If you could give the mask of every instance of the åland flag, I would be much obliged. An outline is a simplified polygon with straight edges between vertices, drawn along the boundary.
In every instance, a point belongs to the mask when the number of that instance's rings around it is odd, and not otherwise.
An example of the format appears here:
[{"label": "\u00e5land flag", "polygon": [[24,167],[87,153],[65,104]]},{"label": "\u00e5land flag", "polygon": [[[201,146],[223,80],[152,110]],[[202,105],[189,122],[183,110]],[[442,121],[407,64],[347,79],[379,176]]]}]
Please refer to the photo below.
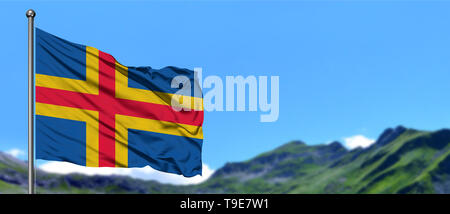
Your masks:
[{"label": "\u00e5land flag", "polygon": [[[127,67],[120,64],[110,55],[95,48],[77,44],[62,39],[36,28],[36,158],[48,160],[65,161],[89,167],[143,167],[148,165],[156,170],[183,175],[189,177],[202,173],[201,150],[203,139],[202,127],[203,119],[203,103],[202,96],[195,72],[190,70],[171,67],[156,69],[149,67]],[[173,87],[172,80],[178,76],[184,76],[185,81]],[[172,107],[173,100],[177,101],[182,110]],[[191,88],[181,93],[183,86]]]}]

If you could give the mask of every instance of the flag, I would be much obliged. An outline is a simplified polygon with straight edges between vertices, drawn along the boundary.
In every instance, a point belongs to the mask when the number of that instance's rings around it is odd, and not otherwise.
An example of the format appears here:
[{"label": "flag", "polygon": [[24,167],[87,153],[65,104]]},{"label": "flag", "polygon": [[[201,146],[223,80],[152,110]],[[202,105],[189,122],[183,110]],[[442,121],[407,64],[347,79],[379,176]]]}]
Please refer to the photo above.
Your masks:
[{"label": "flag", "polygon": [[[95,48],[70,42],[36,28],[36,72],[35,76],[36,152],[36,159],[63,161],[89,167],[120,167],[124,168],[149,166],[160,171],[179,174],[189,177],[202,173],[201,151],[203,140],[202,124],[203,120],[203,99],[195,71],[173,67],[165,67],[161,69],[154,69],[150,67],[127,67],[116,61],[114,57]],[[185,77],[186,81],[173,85],[173,79],[178,76]],[[185,107],[181,111],[171,105],[174,99],[177,107]],[[188,85],[193,86],[186,90],[179,90]]]}]

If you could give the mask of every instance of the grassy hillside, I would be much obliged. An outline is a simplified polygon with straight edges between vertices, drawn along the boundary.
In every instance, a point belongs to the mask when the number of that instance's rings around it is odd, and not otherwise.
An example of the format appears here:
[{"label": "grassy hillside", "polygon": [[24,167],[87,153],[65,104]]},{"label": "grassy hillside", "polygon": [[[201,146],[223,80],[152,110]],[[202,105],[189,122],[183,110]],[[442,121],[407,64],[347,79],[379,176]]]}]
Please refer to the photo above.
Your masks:
[{"label": "grassy hillside", "polygon": [[[106,176],[62,175],[49,174],[38,170],[37,177],[37,193],[450,193],[450,130],[444,129],[433,132],[420,131],[406,128],[400,126],[394,129],[388,129],[384,131],[373,145],[364,149],[347,150],[338,142],[334,142],[327,145],[319,145],[309,146],[300,141],[291,142],[244,162],[228,163],[223,167],[217,170],[212,177],[200,185],[180,186],[162,184],[152,181],[144,181],[122,176]],[[26,188],[26,164],[4,154],[0,154],[0,193],[24,193]]]},{"label": "grassy hillside", "polygon": [[394,129],[387,129],[371,147],[364,149],[346,150],[336,142],[329,145],[308,146],[300,142],[292,142],[243,163],[231,163],[218,170],[209,180],[193,188],[198,192],[251,193],[450,193],[450,130],[445,129],[434,132],[420,131],[398,127]]}]

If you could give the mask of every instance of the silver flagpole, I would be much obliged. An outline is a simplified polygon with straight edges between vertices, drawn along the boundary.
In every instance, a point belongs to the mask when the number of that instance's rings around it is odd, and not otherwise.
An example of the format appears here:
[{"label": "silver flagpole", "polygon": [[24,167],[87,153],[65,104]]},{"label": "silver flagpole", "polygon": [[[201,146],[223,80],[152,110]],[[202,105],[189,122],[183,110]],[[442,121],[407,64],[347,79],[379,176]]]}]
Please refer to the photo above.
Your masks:
[{"label": "silver flagpole", "polygon": [[36,14],[34,10],[30,9],[26,11],[26,16],[28,19],[28,194],[35,194],[35,181],[34,158],[34,70],[34,18]]}]

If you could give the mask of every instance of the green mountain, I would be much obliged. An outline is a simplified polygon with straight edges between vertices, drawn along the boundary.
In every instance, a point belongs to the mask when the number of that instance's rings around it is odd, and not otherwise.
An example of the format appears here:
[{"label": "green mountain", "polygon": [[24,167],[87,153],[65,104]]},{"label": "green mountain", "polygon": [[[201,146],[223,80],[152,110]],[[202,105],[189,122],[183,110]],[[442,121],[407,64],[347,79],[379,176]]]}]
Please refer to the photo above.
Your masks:
[{"label": "green mountain", "polygon": [[[145,181],[122,176],[88,176],[75,174],[65,175],[58,175],[46,173],[41,171],[37,171],[37,192],[42,193],[450,193],[450,129],[444,129],[432,132],[409,129],[399,126],[394,129],[390,128],[385,130],[373,145],[365,149],[359,148],[347,151],[338,141],[325,145],[318,145],[310,146],[300,141],[291,142],[244,162],[228,163],[217,171],[206,181],[198,185],[180,186],[163,184],[153,181]],[[26,163],[4,154],[0,154],[0,193],[16,193],[25,192],[27,182]]]},{"label": "green mountain", "polygon": [[337,142],[326,145],[308,146],[301,142],[292,142],[245,162],[227,164],[216,172],[208,181],[195,188],[205,192],[219,192],[236,193],[240,192],[253,193],[263,192],[268,193],[450,193],[450,130],[445,129],[434,132],[428,132],[409,129],[400,126],[394,129],[386,129],[373,145],[365,149],[360,148],[348,151]]}]

